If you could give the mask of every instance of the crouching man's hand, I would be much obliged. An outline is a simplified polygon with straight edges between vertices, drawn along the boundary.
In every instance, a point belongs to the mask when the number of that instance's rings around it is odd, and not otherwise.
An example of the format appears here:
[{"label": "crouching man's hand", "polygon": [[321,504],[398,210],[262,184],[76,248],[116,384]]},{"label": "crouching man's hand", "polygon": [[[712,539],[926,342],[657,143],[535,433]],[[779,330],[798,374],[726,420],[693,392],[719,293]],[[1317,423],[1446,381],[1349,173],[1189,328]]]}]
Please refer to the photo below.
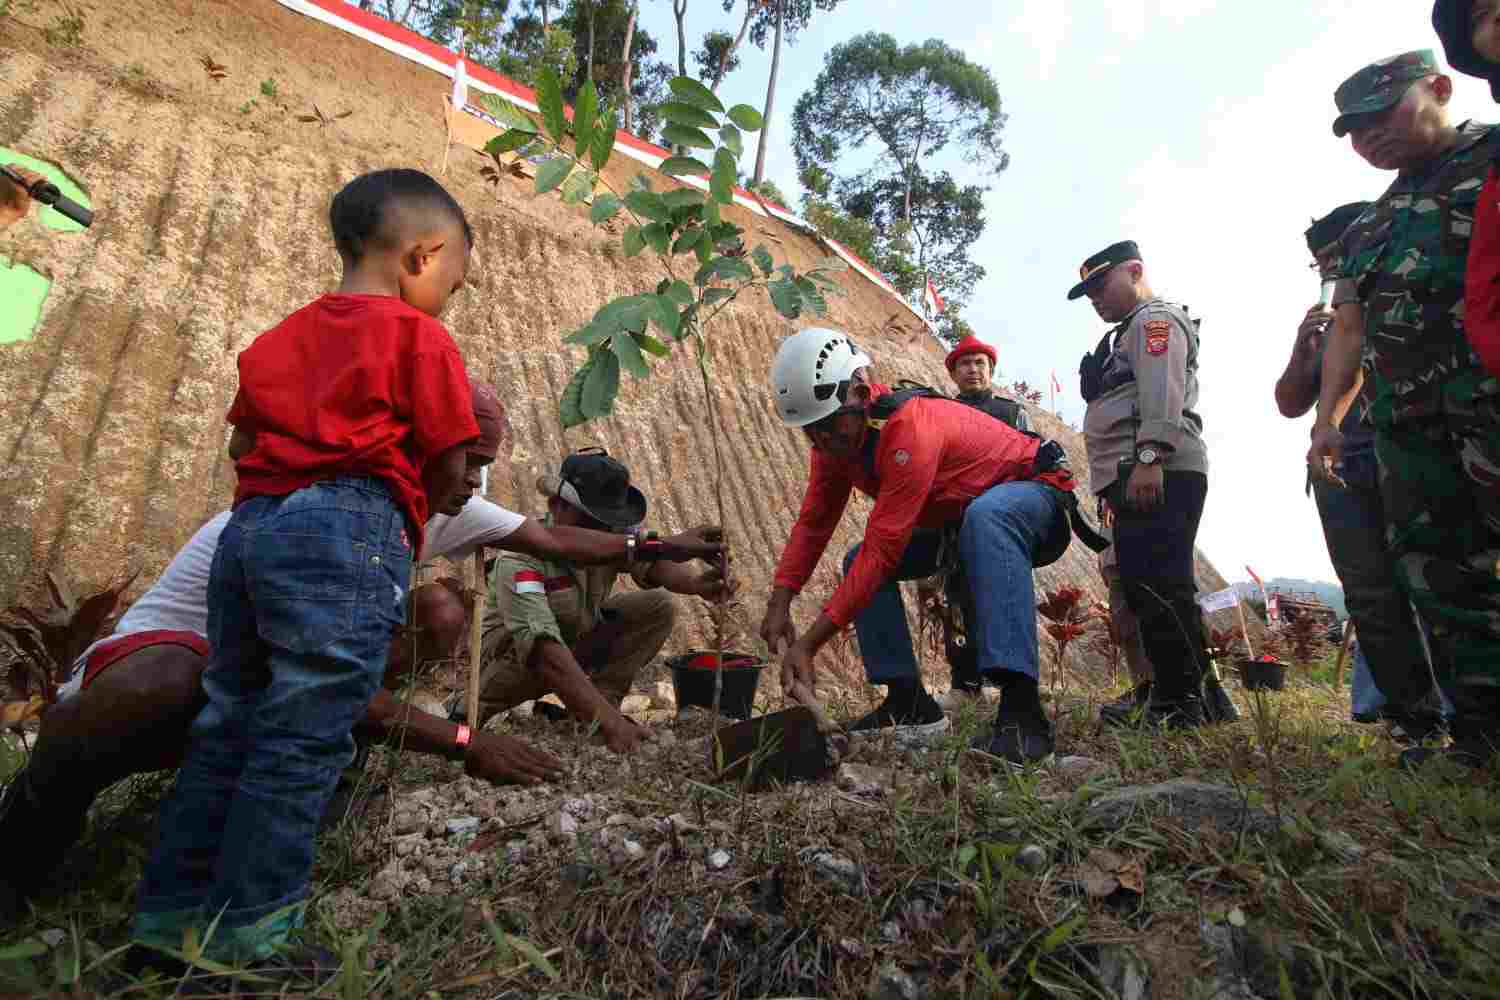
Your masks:
[{"label": "crouching man's hand", "polygon": [[474,734],[464,756],[465,774],[497,784],[532,784],[560,779],[565,771],[560,760],[516,738],[479,730]]}]

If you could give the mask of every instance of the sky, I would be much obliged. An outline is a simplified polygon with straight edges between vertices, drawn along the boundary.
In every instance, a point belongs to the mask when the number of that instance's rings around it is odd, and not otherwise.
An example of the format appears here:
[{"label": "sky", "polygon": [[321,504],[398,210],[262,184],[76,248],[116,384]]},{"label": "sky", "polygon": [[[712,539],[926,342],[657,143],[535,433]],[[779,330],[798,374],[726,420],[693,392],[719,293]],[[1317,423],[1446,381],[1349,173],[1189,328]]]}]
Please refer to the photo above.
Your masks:
[{"label": "sky", "polygon": [[[1107,329],[1084,301],[1064,299],[1084,257],[1120,239],[1137,240],[1156,293],[1186,304],[1202,319],[1200,410],[1213,467],[1198,544],[1229,580],[1245,579],[1247,563],[1260,575],[1335,580],[1314,505],[1303,493],[1310,416],[1291,422],[1276,412],[1271,391],[1288,358],[1297,324],[1320,290],[1301,235],[1312,218],[1348,201],[1377,197],[1395,176],[1372,169],[1331,133],[1334,88],[1369,61],[1427,46],[1441,56],[1426,0],[1310,0],[1265,4],[1233,0],[1017,0],[1013,2],[846,0],[831,13],[820,13],[784,54],[771,124],[767,175],[800,207],[789,115],[798,97],[811,87],[828,49],[864,30],[887,32],[905,45],[937,36],[994,74],[1007,116],[1004,144],[1012,159],[986,198],[987,230],[972,252],[988,272],[964,316],[997,349],[1004,378],[1043,387],[1054,370],[1064,390],[1056,402],[1064,419],[1081,426],[1077,363]],[[745,42],[742,67],[720,89],[725,103],[763,106],[770,56]],[[1455,75],[1454,119],[1500,120],[1484,82]],[[724,14],[720,0],[691,0],[686,18],[690,48],[709,30],[737,30],[738,14]],[[662,43],[661,57],[675,61],[675,29],[669,0],[643,0],[642,22]]]}]

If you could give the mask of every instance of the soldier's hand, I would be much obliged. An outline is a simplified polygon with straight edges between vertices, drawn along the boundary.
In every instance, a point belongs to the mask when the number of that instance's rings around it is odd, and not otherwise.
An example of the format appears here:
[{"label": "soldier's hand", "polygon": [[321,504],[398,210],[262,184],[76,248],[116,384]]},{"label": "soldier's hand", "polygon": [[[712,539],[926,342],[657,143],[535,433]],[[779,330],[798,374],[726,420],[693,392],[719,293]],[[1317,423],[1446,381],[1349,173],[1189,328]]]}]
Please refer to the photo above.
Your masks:
[{"label": "soldier's hand", "polygon": [[1127,482],[1126,495],[1126,503],[1133,510],[1141,512],[1150,512],[1160,507],[1164,501],[1164,470],[1160,464],[1147,465],[1137,462]]},{"label": "soldier's hand", "polygon": [[1338,482],[1340,481],[1333,471],[1333,467],[1342,459],[1343,436],[1339,428],[1327,423],[1316,423],[1313,428],[1311,444],[1307,456],[1307,462],[1314,475],[1324,480]]}]

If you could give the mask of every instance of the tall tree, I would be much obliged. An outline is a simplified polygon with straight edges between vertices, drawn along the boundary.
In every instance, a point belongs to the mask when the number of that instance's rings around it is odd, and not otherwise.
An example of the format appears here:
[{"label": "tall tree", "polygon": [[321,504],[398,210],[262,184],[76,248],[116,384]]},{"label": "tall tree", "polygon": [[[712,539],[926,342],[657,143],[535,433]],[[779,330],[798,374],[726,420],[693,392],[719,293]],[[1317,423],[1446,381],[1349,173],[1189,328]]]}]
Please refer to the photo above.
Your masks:
[{"label": "tall tree", "polygon": [[672,0],[678,39],[677,53],[678,57],[678,76],[687,76],[687,47],[685,25],[685,15],[687,7],[687,0]]},{"label": "tall tree", "polygon": [[[738,32],[731,41],[726,33],[717,32],[705,37],[705,49],[709,54],[718,57],[713,72],[711,89],[716,93],[726,75],[738,67],[740,61],[736,53],[748,32],[757,9],[765,6],[768,0],[745,0],[745,13]],[[732,11],[735,0],[724,0],[724,9],[726,13]],[[710,38],[723,39],[719,45],[710,44]]]},{"label": "tall tree", "polygon": [[702,47],[694,52],[693,56],[698,78],[702,81],[710,84],[710,89],[716,91],[724,76],[740,67],[741,61],[739,57],[731,54],[735,45],[735,39],[726,32],[712,31],[705,34],[702,43]]},{"label": "tall tree", "polygon": [[631,98],[631,79],[634,62],[630,53],[639,10],[638,3],[632,0],[629,11],[629,17],[622,47],[620,61],[622,65],[621,80],[621,98],[623,123],[626,131],[632,131]]},{"label": "tall tree", "polygon": [[911,195],[921,174],[921,163],[956,141],[963,159],[988,174],[998,174],[1008,166],[1010,156],[1000,147],[1004,121],[998,89],[989,71],[937,39],[902,47],[888,34],[866,33],[830,50],[812,89],[800,97],[793,114],[794,146],[800,171],[814,164],[831,170],[848,149],[857,149],[873,138],[882,145],[883,159],[892,165],[904,188],[902,217],[912,217]]},{"label": "tall tree", "polygon": [[773,41],[772,63],[768,81],[766,105],[763,112],[764,124],[760,132],[753,183],[763,181],[775,92],[778,80],[780,52],[783,44],[794,45],[799,32],[807,27],[815,11],[832,11],[841,0],[760,0],[750,25],[750,38],[756,46],[763,49],[768,39]]}]

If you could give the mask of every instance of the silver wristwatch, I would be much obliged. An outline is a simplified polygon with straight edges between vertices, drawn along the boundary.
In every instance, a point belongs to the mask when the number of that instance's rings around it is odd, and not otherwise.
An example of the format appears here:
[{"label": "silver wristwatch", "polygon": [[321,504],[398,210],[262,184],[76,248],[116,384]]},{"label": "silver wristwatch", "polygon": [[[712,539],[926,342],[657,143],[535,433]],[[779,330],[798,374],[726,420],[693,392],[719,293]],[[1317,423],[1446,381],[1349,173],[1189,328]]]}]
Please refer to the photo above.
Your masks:
[{"label": "silver wristwatch", "polygon": [[1157,463],[1160,457],[1156,449],[1148,445],[1140,448],[1137,452],[1137,460],[1140,464],[1149,466]]}]

